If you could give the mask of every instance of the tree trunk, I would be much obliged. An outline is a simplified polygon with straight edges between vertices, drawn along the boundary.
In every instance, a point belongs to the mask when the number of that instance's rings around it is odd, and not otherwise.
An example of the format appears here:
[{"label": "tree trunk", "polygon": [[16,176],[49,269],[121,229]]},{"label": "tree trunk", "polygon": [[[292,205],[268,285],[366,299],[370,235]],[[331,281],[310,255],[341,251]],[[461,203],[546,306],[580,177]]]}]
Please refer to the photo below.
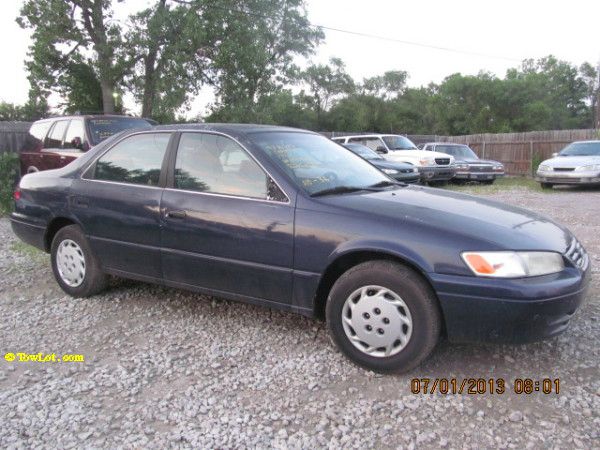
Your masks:
[{"label": "tree trunk", "polygon": [[113,94],[114,90],[113,88],[113,84],[105,80],[100,81],[102,93],[103,109],[104,114],[113,114],[115,111],[115,104]]},{"label": "tree trunk", "polygon": [[142,117],[152,118],[153,113],[154,101],[156,91],[155,64],[157,53],[153,48],[145,61],[144,90],[142,104]]}]

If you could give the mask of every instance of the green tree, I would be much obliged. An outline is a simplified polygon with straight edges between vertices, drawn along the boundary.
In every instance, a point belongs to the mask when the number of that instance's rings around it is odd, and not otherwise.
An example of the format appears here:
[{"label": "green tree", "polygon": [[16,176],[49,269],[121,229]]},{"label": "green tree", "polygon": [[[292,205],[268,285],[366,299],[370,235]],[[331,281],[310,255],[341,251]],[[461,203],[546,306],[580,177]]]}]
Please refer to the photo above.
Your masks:
[{"label": "green tree", "polygon": [[248,122],[250,118],[255,117],[260,98],[274,93],[297,78],[298,72],[293,59],[311,55],[324,36],[321,30],[311,26],[306,16],[304,0],[248,0],[242,3],[234,0],[221,0],[217,6],[206,9],[206,21],[210,26],[206,33],[211,36],[210,44],[203,49],[203,53],[210,62],[212,75],[208,77],[216,92],[216,101],[212,108],[212,117],[227,117],[235,121]]},{"label": "green tree", "polygon": [[349,94],[353,92],[355,88],[354,82],[350,76],[345,70],[345,66],[342,60],[338,58],[331,58],[328,65],[311,65],[306,70],[301,73],[300,77],[307,87],[307,93],[303,90],[300,95],[301,100],[309,107],[315,111],[317,120],[317,126],[322,128],[323,124],[323,112],[328,110],[335,98],[344,94]]}]

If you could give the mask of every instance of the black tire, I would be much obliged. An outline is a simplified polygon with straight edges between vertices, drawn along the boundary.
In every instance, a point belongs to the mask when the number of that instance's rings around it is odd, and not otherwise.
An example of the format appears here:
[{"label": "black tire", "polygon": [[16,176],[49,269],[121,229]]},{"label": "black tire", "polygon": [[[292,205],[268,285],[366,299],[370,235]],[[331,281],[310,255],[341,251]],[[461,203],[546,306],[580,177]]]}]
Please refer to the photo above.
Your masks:
[{"label": "black tire", "polygon": [[541,184],[541,188],[544,189],[552,189],[553,185],[552,183],[548,183],[542,182]]},{"label": "black tire", "polygon": [[[62,228],[57,232],[53,239],[51,247],[51,258],[52,268],[56,281],[64,292],[74,297],[88,297],[99,293],[106,287],[108,279],[107,275],[101,270],[101,266],[97,258],[91,249],[87,240],[80,227],[76,225],[70,225]],[[60,244],[67,239],[76,243],[81,249],[85,263],[85,274],[81,283],[77,286],[71,286],[64,281],[61,276],[57,264],[57,253]]]},{"label": "black tire", "polygon": [[[410,268],[396,262],[377,260],[360,264],[348,270],[337,280],[330,292],[326,307],[327,324],[334,342],[347,357],[358,365],[376,372],[385,373],[394,372],[398,373],[408,371],[417,366],[430,354],[436,345],[440,335],[442,318],[437,298],[429,285],[420,275]],[[412,318],[412,333],[405,347],[393,356],[372,356],[355,347],[346,334],[342,320],[345,301],[357,290],[368,285],[377,285],[391,290],[402,298],[409,310]]]}]

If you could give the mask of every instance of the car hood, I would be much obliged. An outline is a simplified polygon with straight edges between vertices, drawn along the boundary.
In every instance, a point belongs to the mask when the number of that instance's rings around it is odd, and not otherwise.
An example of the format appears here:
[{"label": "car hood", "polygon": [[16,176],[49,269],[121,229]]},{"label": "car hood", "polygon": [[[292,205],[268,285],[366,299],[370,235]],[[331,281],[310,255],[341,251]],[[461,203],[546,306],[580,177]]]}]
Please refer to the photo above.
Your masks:
[{"label": "car hood", "polygon": [[472,242],[473,248],[465,248],[461,250],[544,250],[564,253],[571,242],[572,235],[566,228],[541,215],[524,209],[474,196],[425,187],[405,187],[397,189],[373,193],[332,196],[321,198],[331,206],[341,207],[347,214],[373,217],[380,223],[386,222],[392,226],[397,227],[402,236],[402,227],[407,226],[421,229],[428,228],[438,236],[446,236],[450,239],[460,236],[462,241]]},{"label": "car hood", "polygon": [[405,169],[411,169],[416,166],[414,166],[411,164],[400,162],[388,161],[384,159],[376,159],[372,160],[367,160],[378,168],[383,168],[400,170]]},{"label": "car hood", "polygon": [[565,156],[561,157],[557,157],[543,161],[542,164],[547,165],[551,167],[570,168],[576,168],[576,167],[594,164],[600,164],[600,156]]},{"label": "car hood", "polygon": [[459,163],[465,163],[471,165],[497,165],[501,164],[500,162],[492,160],[477,159],[469,158],[456,158],[456,162]]},{"label": "car hood", "polygon": [[438,158],[450,158],[452,164],[454,157],[445,153],[438,152],[432,151],[418,150],[391,150],[386,154],[382,155],[387,159],[392,161],[397,158],[402,158],[406,157],[418,159],[422,159],[427,158],[427,159]]}]

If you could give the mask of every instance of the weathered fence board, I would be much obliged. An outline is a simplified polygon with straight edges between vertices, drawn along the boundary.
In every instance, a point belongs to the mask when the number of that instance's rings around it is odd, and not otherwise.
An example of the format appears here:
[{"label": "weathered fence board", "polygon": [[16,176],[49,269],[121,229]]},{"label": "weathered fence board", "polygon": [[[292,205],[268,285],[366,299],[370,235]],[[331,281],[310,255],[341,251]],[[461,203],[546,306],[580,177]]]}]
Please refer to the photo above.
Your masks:
[{"label": "weathered fence board", "polygon": [[18,152],[26,137],[31,123],[27,122],[0,122],[0,154],[11,152]]}]

